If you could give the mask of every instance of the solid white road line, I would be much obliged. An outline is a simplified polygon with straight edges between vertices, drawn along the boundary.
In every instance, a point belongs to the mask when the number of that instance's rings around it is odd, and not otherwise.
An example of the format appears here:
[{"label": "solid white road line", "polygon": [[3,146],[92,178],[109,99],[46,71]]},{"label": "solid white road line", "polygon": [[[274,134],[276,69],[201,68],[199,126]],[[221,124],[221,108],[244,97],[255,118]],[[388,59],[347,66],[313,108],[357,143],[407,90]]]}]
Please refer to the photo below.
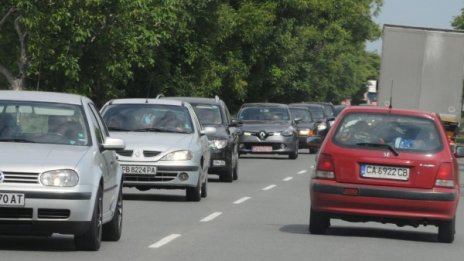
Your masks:
[{"label": "solid white road line", "polygon": [[274,185],[270,185],[262,189],[262,190],[266,191],[264,190],[269,190],[277,186],[273,184]]},{"label": "solid white road line", "polygon": [[234,204],[240,204],[250,199],[252,197],[243,197],[234,202]]},{"label": "solid white road line", "polygon": [[293,179],[293,177],[287,177],[282,180],[284,181],[289,181]]},{"label": "solid white road line", "polygon": [[308,172],[306,171],[308,170],[302,170],[296,173],[299,175],[300,175]]},{"label": "solid white road line", "polygon": [[181,236],[180,234],[172,234],[164,238],[149,246],[149,248],[158,248],[163,246],[167,244],[177,238]]},{"label": "solid white road line", "polygon": [[208,222],[214,219],[222,214],[222,212],[215,212],[210,215],[200,220],[200,222]]}]

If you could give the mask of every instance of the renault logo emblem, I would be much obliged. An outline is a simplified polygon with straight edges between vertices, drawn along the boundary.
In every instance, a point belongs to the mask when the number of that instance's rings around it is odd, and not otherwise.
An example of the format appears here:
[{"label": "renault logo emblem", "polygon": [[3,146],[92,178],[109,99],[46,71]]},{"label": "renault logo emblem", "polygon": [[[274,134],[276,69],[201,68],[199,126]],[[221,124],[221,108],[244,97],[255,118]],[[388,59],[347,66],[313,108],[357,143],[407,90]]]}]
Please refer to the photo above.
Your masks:
[{"label": "renault logo emblem", "polygon": [[134,153],[137,158],[140,158],[142,154],[142,151],[140,150],[136,150],[135,153]]},{"label": "renault logo emblem", "polygon": [[3,183],[4,179],[4,175],[3,172],[0,171],[0,183]]},{"label": "renault logo emblem", "polygon": [[267,135],[265,131],[261,131],[261,133],[260,131],[258,135],[261,140],[264,140],[265,139]]},{"label": "renault logo emblem", "polygon": [[384,157],[386,158],[390,157],[390,152],[384,152]]}]

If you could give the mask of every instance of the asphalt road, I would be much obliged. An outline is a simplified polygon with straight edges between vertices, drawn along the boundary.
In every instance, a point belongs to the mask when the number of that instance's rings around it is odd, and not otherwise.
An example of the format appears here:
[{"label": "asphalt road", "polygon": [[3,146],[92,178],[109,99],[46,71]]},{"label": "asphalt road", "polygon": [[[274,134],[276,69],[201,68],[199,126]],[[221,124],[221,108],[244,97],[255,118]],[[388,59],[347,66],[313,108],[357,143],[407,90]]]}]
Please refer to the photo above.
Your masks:
[{"label": "asphalt road", "polygon": [[314,155],[301,154],[297,160],[289,160],[285,157],[278,156],[262,157],[245,157],[240,159],[239,180],[231,184],[218,182],[217,176],[210,176],[208,187],[208,197],[200,202],[186,202],[183,191],[169,190],[154,190],[143,192],[125,188],[123,235],[119,242],[103,242],[100,251],[96,252],[75,251],[72,236],[55,235],[51,238],[21,237],[0,237],[0,260],[35,260],[87,260],[164,260],[168,261],[187,260],[275,261],[280,260],[409,260],[461,260],[464,247],[464,201],[461,200],[457,216],[457,234],[453,244],[436,243],[437,228],[432,226],[415,228],[373,223],[351,223],[335,220],[327,235],[317,236],[308,233],[309,199],[308,186]]}]

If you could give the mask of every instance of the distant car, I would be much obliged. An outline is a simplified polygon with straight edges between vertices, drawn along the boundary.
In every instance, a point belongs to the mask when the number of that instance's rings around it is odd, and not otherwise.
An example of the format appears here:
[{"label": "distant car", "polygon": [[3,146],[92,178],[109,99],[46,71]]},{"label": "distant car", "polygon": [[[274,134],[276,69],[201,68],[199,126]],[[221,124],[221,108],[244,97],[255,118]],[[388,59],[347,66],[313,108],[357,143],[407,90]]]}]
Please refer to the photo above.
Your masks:
[{"label": "distant car", "polygon": [[163,99],[128,99],[113,99],[104,105],[101,110],[102,115],[109,128],[111,135],[125,140],[126,144],[125,150],[116,151],[123,171],[123,187],[134,187],[141,191],[157,188],[166,189],[185,189],[187,201],[198,201],[207,196],[207,176],[210,159],[210,152],[206,134],[208,130],[202,128],[190,104],[182,101]]},{"label": "distant car", "polygon": [[239,152],[241,154],[253,153],[258,154],[276,154],[287,155],[291,159],[296,159],[298,155],[299,144],[298,139],[298,133],[294,122],[291,118],[291,114],[288,105],[276,103],[247,103],[242,105],[238,113],[238,119],[242,122],[240,139]]},{"label": "distant car", "polygon": [[293,106],[289,106],[293,120],[296,121],[296,127],[298,131],[299,137],[299,148],[308,148],[310,153],[316,152],[319,148],[322,142],[322,139],[318,132],[317,128],[318,124],[313,118],[310,110],[305,106],[301,106],[295,105]]},{"label": "distant car", "polygon": [[341,111],[347,107],[347,105],[334,105],[334,117],[337,117],[340,113]]},{"label": "distant car", "polygon": [[318,104],[323,106],[324,113],[325,117],[328,121],[329,124],[332,125],[335,118],[335,107],[332,103],[328,102],[307,102],[305,103],[312,104]]},{"label": "distant car", "polygon": [[292,103],[288,105],[291,106],[302,106],[307,107],[310,111],[313,118],[316,121],[318,134],[320,136],[322,140],[324,140],[331,126],[330,122],[334,120],[334,118],[328,118],[326,115],[324,111],[325,110],[324,106],[320,104],[308,103]]},{"label": "distant car", "polygon": [[238,149],[238,132],[239,122],[231,118],[227,105],[217,96],[214,98],[188,97],[165,97],[168,99],[174,99],[189,102],[192,106],[201,124],[206,127],[213,127],[215,131],[208,134],[209,145],[211,152],[211,157],[209,171],[210,174],[215,174],[219,175],[221,181],[227,182],[231,182],[238,179],[238,166],[239,162]]},{"label": "distant car", "polygon": [[460,195],[459,180],[459,168],[456,158],[464,156],[464,147],[458,146],[455,155],[447,142],[447,137],[437,114],[408,110],[355,106],[343,110],[329,133],[318,154],[315,172],[310,184],[310,193],[311,201],[309,229],[312,234],[322,234],[330,227],[330,218],[343,219],[349,221],[374,221],[397,224],[399,226],[410,225],[415,227],[421,225],[438,225],[438,241],[451,243],[454,239],[456,216],[456,211]]},{"label": "distant car", "polygon": [[0,91],[0,234],[50,236],[54,233],[73,234],[76,247],[82,250],[99,250],[101,240],[118,241],[121,235],[123,203],[122,196],[122,173],[113,150],[124,148],[124,141],[111,137],[93,102],[84,96],[59,93],[24,91]]}]

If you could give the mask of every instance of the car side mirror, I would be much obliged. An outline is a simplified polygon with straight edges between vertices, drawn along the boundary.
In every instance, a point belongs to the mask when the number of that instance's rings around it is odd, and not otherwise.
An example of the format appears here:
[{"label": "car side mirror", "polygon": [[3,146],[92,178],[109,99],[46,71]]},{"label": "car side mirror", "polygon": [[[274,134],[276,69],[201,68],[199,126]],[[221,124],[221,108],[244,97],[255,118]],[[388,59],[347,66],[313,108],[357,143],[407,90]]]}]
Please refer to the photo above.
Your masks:
[{"label": "car side mirror", "polygon": [[206,126],[208,127],[204,127],[200,132],[201,135],[207,135],[214,134],[216,132],[216,128],[211,126]]},{"label": "car side mirror", "polygon": [[294,121],[294,122],[297,126],[302,120],[302,118],[295,118]]},{"label": "car side mirror", "polygon": [[456,146],[455,149],[455,157],[459,158],[464,157],[464,146]]},{"label": "car side mirror", "polygon": [[110,137],[107,137],[102,145],[103,149],[108,150],[121,150],[125,148],[125,144],[124,140]]},{"label": "car side mirror", "polygon": [[229,125],[229,127],[239,127],[243,124],[242,123],[241,121],[236,119],[232,119]]}]

